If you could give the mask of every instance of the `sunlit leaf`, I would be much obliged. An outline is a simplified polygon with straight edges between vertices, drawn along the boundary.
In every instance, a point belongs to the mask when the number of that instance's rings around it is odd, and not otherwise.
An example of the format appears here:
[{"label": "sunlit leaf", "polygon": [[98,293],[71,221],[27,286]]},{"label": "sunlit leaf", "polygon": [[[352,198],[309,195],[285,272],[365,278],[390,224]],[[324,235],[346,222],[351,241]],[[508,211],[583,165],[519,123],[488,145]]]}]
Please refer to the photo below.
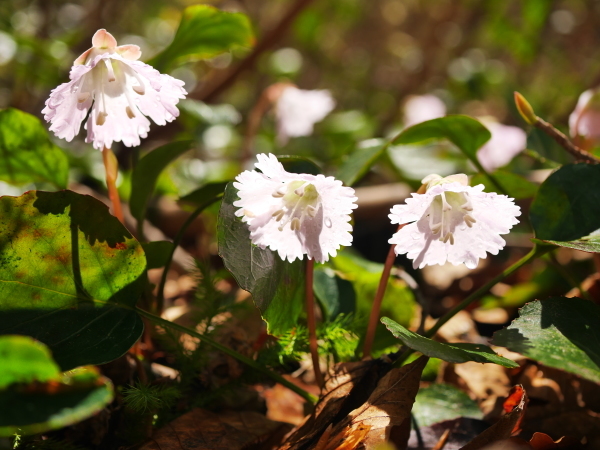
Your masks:
[{"label": "sunlit leaf", "polygon": [[3,219],[0,225],[0,334],[21,334],[34,337],[50,348],[56,361],[64,371],[80,365],[106,363],[122,355],[141,335],[143,324],[132,308],[141,294],[146,262],[142,248],[117,219],[111,215],[105,205],[92,197],[68,191],[53,192],[31,191],[19,197],[0,197],[0,213]]},{"label": "sunlit leaf", "polygon": [[131,214],[138,220],[144,220],[148,201],[153,193],[159,176],[164,169],[173,161],[190,149],[193,143],[192,141],[181,141],[167,144],[155,149],[140,159],[132,173],[131,188],[130,205]]},{"label": "sunlit leaf", "polygon": [[236,207],[232,205],[238,198],[236,190],[231,183],[226,188],[218,218],[218,236],[219,254],[223,259],[225,266],[233,275],[240,287],[251,293],[255,304],[259,309],[268,326],[268,332],[275,335],[282,334],[297,325],[298,318],[303,308],[304,288],[304,261],[297,260],[292,263],[282,261],[278,254],[267,249],[261,249],[251,243],[248,226],[235,216]]},{"label": "sunlit leaf", "polygon": [[62,150],[52,143],[45,128],[37,117],[13,108],[0,111],[0,180],[17,185],[38,182],[48,182],[59,188],[66,188],[68,180],[69,168],[68,158]]},{"label": "sunlit leaf", "polygon": [[597,344],[600,340],[600,307],[590,301],[576,298],[552,297],[541,301],[530,302],[520,309],[518,318],[514,320],[508,328],[499,331],[494,334],[493,343],[507,348],[512,351],[518,352],[543,364],[570,372],[600,384],[600,350]]},{"label": "sunlit leaf", "polygon": [[565,165],[548,177],[541,186],[531,205],[530,218],[537,239],[556,245],[574,248],[590,252],[598,252],[598,231],[600,227],[600,165],[582,164]]},{"label": "sunlit leaf", "polygon": [[0,391],[14,383],[29,383],[35,381],[45,382],[50,380],[57,379],[60,374],[60,370],[57,364],[53,360],[50,352],[45,345],[27,336],[13,335],[0,336],[0,369]]},{"label": "sunlit leaf", "polygon": [[241,13],[224,12],[214,7],[206,5],[193,5],[185,9],[180,23],[173,40],[168,47],[152,59],[148,63],[162,72],[176,64],[190,60],[205,59],[211,58],[237,47],[249,47],[255,42],[250,22],[247,16]]},{"label": "sunlit leaf", "polygon": [[96,368],[89,367],[76,369],[62,376],[60,381],[47,383],[39,382],[28,385],[16,385],[0,391],[0,404],[4,406],[0,410],[0,437],[9,437],[16,434],[21,435],[30,435],[61,428],[84,420],[97,413],[113,400],[113,391],[112,384],[108,378],[101,376]]},{"label": "sunlit leaf", "polygon": [[520,367],[515,362],[497,355],[490,347],[478,344],[458,343],[447,344],[435,341],[419,335],[408,330],[387,317],[383,317],[381,321],[392,333],[395,337],[399,339],[408,347],[431,357],[435,357],[449,362],[458,363],[462,363],[472,361],[483,363],[495,363],[509,368]]},{"label": "sunlit leaf", "polygon": [[382,139],[372,139],[362,143],[354,152],[350,154],[346,160],[339,169],[336,177],[340,180],[347,186],[351,186],[356,183],[359,179],[363,177],[384,152],[387,146]]}]

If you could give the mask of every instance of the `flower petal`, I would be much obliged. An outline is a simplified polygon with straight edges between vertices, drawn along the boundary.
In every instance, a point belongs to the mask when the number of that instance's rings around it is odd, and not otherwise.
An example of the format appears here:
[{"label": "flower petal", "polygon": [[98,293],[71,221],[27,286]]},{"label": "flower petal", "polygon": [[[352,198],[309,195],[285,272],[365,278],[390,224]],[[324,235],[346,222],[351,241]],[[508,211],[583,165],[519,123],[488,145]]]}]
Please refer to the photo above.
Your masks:
[{"label": "flower petal", "polygon": [[92,43],[93,47],[100,49],[113,49],[117,46],[117,42],[113,35],[104,29],[100,29],[92,36]]}]

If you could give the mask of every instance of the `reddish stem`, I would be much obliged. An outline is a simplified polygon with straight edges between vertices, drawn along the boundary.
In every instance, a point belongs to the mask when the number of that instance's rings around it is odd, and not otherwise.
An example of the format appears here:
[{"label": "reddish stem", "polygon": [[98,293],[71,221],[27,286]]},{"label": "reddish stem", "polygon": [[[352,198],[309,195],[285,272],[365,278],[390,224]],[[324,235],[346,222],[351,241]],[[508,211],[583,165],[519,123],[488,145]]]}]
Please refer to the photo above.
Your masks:
[{"label": "reddish stem", "polygon": [[318,386],[322,387],[324,383],[324,379],[320,370],[316,329],[315,307],[313,289],[314,260],[310,259],[307,259],[306,268],[306,294],[306,304],[307,322],[309,337],[309,346],[314,369],[315,380]]},{"label": "reddish stem", "polygon": [[105,147],[102,152],[106,175],[106,180],[109,196],[112,206],[113,214],[118,218],[121,223],[125,224],[119,195],[116,184],[118,173],[118,163],[114,154],[110,149]]},{"label": "reddish stem", "polygon": [[[365,337],[363,349],[363,359],[370,358],[376,329],[379,319],[381,304],[387,287],[388,281],[395,258],[395,245],[391,245],[388,253],[373,303],[370,315],[367,331]],[[401,224],[397,231],[401,230],[406,224]]]}]

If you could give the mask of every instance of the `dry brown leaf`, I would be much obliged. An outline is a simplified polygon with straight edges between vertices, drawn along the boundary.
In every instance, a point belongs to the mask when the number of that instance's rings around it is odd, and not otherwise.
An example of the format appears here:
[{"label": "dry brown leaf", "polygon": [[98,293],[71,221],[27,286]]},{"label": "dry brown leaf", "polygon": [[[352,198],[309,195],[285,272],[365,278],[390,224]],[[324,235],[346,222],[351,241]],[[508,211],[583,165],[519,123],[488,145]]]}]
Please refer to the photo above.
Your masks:
[{"label": "dry brown leaf", "polygon": [[[509,403],[514,406],[511,412],[504,415],[501,419],[462,448],[461,450],[477,450],[482,449],[491,444],[504,439],[510,438],[513,431],[522,419],[525,409],[527,401],[527,396],[522,387],[517,392],[521,393],[521,398],[516,402],[514,398],[509,398]],[[503,448],[498,446],[498,449]]]},{"label": "dry brown leaf", "polygon": [[511,384],[505,368],[501,366],[493,364],[482,364],[474,362],[468,362],[466,363],[453,365],[455,373],[459,376],[458,385],[475,396],[484,415],[487,415],[493,411],[496,404],[497,399],[508,396]]},{"label": "dry brown leaf", "polygon": [[159,430],[152,436],[151,440],[141,447],[140,450],[240,450],[252,443],[261,443],[275,433],[289,431],[291,425],[284,423],[271,421],[261,414],[254,412],[226,412],[217,414],[206,410],[196,408],[180,417]]},{"label": "dry brown leaf", "polygon": [[342,421],[334,425],[326,450],[344,449],[353,450],[358,448],[367,450],[375,448],[379,444],[387,441],[395,428],[401,432],[394,437],[398,440],[394,444],[401,448],[406,448],[410,429],[410,414],[414,400],[419,388],[421,374],[429,358],[421,357],[412,363],[402,367],[393,369],[382,378],[366,403],[353,411]]},{"label": "dry brown leaf", "polygon": [[379,359],[366,361],[339,364],[334,367],[331,376],[327,379],[320,399],[312,415],[287,439],[286,444],[279,450],[294,450],[307,448],[317,442],[328,426],[341,420],[351,411],[364,403],[377,384],[383,374],[390,370],[390,365]]}]

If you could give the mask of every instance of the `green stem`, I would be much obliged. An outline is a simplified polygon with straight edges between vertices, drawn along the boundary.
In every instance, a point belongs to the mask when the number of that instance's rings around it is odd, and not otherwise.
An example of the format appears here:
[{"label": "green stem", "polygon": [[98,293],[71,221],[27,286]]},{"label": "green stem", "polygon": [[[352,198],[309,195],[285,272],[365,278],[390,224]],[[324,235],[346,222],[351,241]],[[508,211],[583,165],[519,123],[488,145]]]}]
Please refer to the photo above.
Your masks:
[{"label": "green stem", "polygon": [[497,179],[497,178],[486,171],[478,160],[476,156],[468,156],[469,158],[477,168],[479,172],[486,176],[497,188],[500,193],[509,196],[508,192]]},{"label": "green stem", "polygon": [[162,311],[164,303],[164,290],[169,269],[172,262],[173,256],[183,237],[186,230],[193,222],[206,208],[222,198],[222,194],[204,203],[195,210],[188,218],[179,230],[174,239],[171,251],[169,255],[162,274],[157,293],[157,310],[159,313]]},{"label": "green stem", "polygon": [[553,249],[553,246],[540,246],[536,245],[529,253],[499,274],[494,278],[474,292],[440,318],[432,328],[425,333],[426,338],[434,336],[439,329],[453,317],[472,303],[477,300],[491,289],[495,285],[535,258],[540,256]]},{"label": "green stem", "polygon": [[234,358],[288,388],[299,395],[307,401],[313,404],[317,402],[318,398],[285,379],[282,375],[270,370],[253,360],[213,340],[207,336],[199,333],[191,329],[173,322],[171,322],[137,307],[136,306],[135,311],[142,316],[160,326],[170,328],[200,339],[201,341],[210,345],[216,349]]}]

